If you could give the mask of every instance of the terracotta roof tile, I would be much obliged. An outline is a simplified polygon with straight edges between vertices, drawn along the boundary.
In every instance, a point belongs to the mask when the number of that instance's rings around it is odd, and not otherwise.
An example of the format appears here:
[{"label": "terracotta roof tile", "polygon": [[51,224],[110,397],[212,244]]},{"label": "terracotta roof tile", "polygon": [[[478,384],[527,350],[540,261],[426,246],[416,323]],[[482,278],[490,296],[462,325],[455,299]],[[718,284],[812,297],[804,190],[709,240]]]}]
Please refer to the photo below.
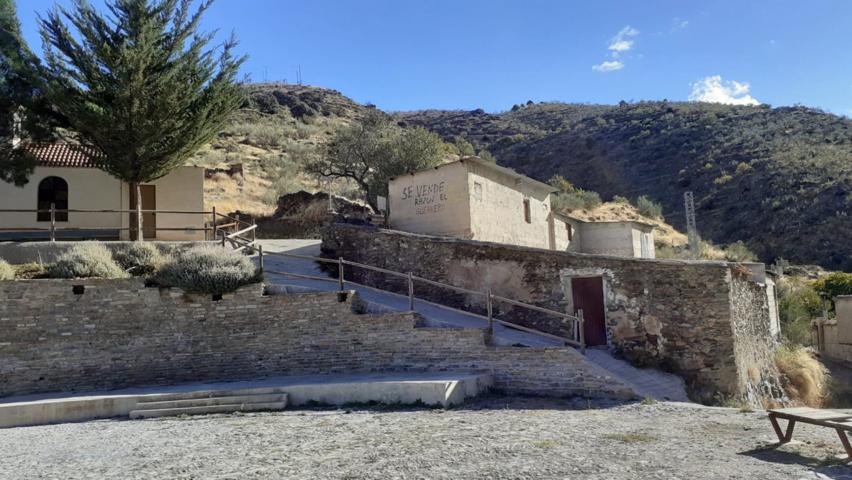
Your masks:
[{"label": "terracotta roof tile", "polygon": [[99,158],[103,155],[93,148],[69,144],[32,144],[24,147],[29,153],[35,157],[39,166],[51,167],[97,168]]}]

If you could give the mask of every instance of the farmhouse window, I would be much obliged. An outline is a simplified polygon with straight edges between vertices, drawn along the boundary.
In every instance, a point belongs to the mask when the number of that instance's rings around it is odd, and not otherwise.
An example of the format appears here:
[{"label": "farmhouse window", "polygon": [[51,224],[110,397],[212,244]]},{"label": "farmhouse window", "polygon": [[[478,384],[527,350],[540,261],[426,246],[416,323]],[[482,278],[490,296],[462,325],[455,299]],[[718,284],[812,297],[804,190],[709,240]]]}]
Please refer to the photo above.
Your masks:
[{"label": "farmhouse window", "polygon": [[525,198],[523,202],[524,208],[524,214],[525,222],[527,223],[531,223],[531,211],[530,202],[529,198]]},{"label": "farmhouse window", "polygon": [[56,210],[55,220],[61,222],[68,222],[68,185],[66,181],[59,177],[52,176],[44,178],[38,185],[37,217],[37,221],[43,222],[51,220],[50,211],[52,204]]}]

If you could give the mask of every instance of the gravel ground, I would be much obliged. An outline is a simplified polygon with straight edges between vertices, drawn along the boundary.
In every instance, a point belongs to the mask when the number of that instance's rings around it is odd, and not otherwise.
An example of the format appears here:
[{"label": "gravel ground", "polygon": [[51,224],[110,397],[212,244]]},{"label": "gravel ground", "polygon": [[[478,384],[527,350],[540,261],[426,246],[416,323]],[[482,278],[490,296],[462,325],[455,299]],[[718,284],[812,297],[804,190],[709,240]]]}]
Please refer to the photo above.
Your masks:
[{"label": "gravel ground", "polygon": [[666,403],[652,405],[595,403],[508,397],[488,397],[452,410],[370,408],[297,410],[274,413],[204,416],[136,421],[112,420],[0,430],[0,479],[130,479],[405,478],[467,478],[693,479],[698,478],[752,479],[852,478],[852,470],[837,459],[843,450],[833,431],[811,426],[797,426],[794,443],[777,449],[771,447],[774,436],[764,413]]}]

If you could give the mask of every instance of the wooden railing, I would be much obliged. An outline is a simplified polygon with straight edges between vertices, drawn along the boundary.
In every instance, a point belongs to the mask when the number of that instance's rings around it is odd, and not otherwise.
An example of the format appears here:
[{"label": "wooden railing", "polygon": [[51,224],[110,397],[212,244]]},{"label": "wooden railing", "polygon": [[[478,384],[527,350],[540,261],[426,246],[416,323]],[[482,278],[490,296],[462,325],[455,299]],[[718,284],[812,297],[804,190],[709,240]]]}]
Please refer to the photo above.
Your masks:
[{"label": "wooden railing", "polygon": [[[337,282],[339,290],[344,290],[346,283],[374,288],[345,278],[345,267],[349,266],[366,269],[403,279],[407,282],[408,292],[409,310],[415,310],[415,302],[423,302],[458,311],[488,321],[488,332],[493,333],[493,323],[497,323],[515,329],[554,339],[579,348],[585,354],[584,323],[583,311],[579,310],[575,314],[550,309],[493,294],[490,287],[483,292],[435,281],[414,275],[410,272],[404,273],[347,260],[343,258],[334,259],[281,252],[263,252],[259,245],[259,267],[266,273],[304,279]],[[494,317],[494,302],[507,304],[560,318],[571,326],[571,337],[565,337],[548,333]],[[465,294],[485,297],[486,316],[470,311],[464,311],[448,305],[432,302],[415,296],[416,283],[420,283]],[[264,269],[264,255],[280,256],[337,265],[337,279],[327,277]]]},{"label": "wooden railing", "polygon": [[[221,237],[233,235],[239,240],[243,240],[243,236],[250,233],[251,243],[256,240],[254,219],[250,216],[248,222],[238,216],[234,217],[218,213],[214,207],[209,211],[142,209],[141,214],[170,215],[199,215],[204,219],[201,227],[165,227],[155,226],[150,229],[157,232],[164,231],[204,232],[205,239],[217,240]],[[56,240],[58,232],[90,232],[105,231],[109,232],[136,231],[136,225],[124,226],[122,219],[117,226],[99,226],[73,227],[63,226],[57,219],[57,214],[65,214],[66,218],[71,214],[137,214],[137,209],[58,209],[52,204],[50,209],[0,209],[0,214],[7,213],[28,213],[37,215],[41,213],[49,213],[49,224],[45,226],[29,227],[2,225],[0,232],[47,232],[51,242]]]}]

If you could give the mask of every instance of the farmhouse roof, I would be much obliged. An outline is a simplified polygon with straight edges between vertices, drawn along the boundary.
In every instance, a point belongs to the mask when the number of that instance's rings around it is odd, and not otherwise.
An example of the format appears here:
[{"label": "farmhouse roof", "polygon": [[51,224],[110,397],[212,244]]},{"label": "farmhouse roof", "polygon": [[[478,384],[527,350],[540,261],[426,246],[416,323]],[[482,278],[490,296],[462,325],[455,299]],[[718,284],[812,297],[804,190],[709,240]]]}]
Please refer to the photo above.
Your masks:
[{"label": "farmhouse roof", "polygon": [[[521,174],[512,169],[498,165],[497,162],[487,161],[475,156],[467,156],[455,161],[436,166],[434,169],[438,169],[459,163],[464,164],[475,164],[484,168],[504,174],[518,182],[523,183],[534,188],[545,191],[549,193],[554,193],[559,190],[549,185]],[[411,172],[410,175],[415,175],[427,170],[422,170],[417,172]],[[389,180],[394,180],[400,177],[394,177]]]},{"label": "farmhouse roof", "polygon": [[79,145],[60,143],[54,144],[30,144],[23,147],[27,153],[36,158],[37,165],[47,167],[97,168],[102,154],[94,148]]}]

